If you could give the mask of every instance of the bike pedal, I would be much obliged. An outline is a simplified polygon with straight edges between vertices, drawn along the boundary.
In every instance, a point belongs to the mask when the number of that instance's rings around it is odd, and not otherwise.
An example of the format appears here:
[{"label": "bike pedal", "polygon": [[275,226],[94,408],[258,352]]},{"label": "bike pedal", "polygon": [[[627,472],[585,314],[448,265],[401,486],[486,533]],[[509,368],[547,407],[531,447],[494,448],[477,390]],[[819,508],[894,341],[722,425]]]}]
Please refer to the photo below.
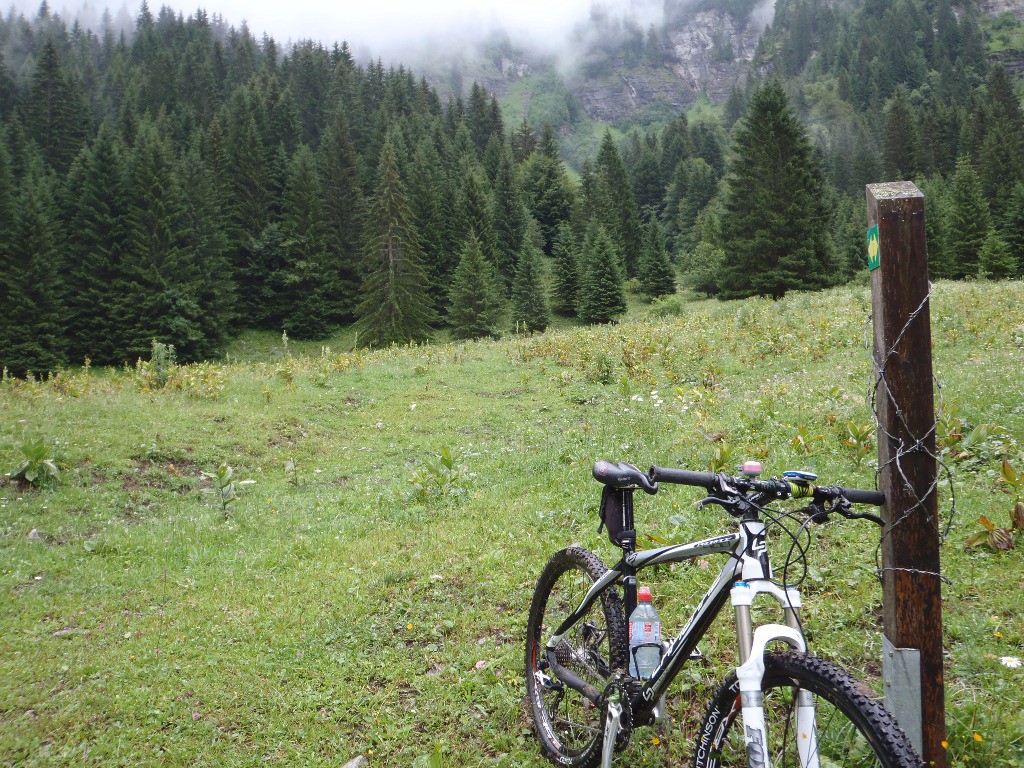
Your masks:
[{"label": "bike pedal", "polygon": [[702,653],[699,648],[694,648],[689,655],[689,660],[693,661],[702,660],[704,659],[704,655]]}]

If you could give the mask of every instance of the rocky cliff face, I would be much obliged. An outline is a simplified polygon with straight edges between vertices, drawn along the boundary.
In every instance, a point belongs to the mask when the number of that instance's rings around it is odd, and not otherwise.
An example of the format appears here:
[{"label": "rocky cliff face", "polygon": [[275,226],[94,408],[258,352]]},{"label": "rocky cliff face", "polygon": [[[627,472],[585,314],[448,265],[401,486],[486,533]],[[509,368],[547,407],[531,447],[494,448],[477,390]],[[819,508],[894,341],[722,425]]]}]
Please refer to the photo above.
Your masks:
[{"label": "rocky cliff face", "polygon": [[[586,76],[579,70],[564,73],[566,85],[585,113],[592,119],[614,122],[651,109],[678,111],[687,109],[704,93],[712,103],[724,103],[734,85],[744,85],[766,19],[759,23],[748,19],[738,19],[724,9],[697,11],[668,29],[661,53],[663,63],[659,66],[628,64],[621,59],[611,61],[599,76]],[[485,67],[463,72],[465,88],[475,80],[500,98],[508,97],[511,83],[531,77],[531,70],[543,68],[542,62],[532,62],[528,56],[512,54],[487,63]],[[1008,12],[1024,23],[1024,0],[978,0],[983,13],[995,16]],[[1017,76],[1024,76],[1024,51],[1008,50],[993,55]],[[447,92],[447,79],[427,75],[442,92]]]},{"label": "rocky cliff face", "polygon": [[667,44],[663,50],[665,64],[659,68],[617,67],[614,77],[603,78],[600,82],[578,80],[572,84],[572,90],[590,118],[608,121],[620,120],[655,104],[678,110],[687,110],[703,93],[715,104],[726,100],[734,84],[742,84],[760,36],[760,30],[722,10],[708,10],[697,13],[681,26],[669,31]]},{"label": "rocky cliff face", "polygon": [[761,30],[738,20],[728,13],[720,10],[698,12],[684,27],[670,34],[673,60],[669,67],[679,80],[682,87],[695,94],[706,93],[711,101],[720,103],[726,100],[734,84],[741,84],[760,38]]}]

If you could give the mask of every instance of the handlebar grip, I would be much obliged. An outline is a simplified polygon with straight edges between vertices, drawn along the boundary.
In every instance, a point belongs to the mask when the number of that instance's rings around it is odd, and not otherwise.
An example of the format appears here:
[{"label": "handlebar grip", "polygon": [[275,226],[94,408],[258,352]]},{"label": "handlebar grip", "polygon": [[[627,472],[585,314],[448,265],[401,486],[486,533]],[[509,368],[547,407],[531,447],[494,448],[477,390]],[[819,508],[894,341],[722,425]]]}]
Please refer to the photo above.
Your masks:
[{"label": "handlebar grip", "polygon": [[882,506],[885,502],[885,496],[883,492],[853,489],[840,489],[843,496],[853,503],[862,504],[868,504],[878,506]]},{"label": "handlebar grip", "polygon": [[717,475],[710,473],[676,469],[671,469],[652,466],[649,473],[652,481],[693,486],[711,489],[717,481]]}]

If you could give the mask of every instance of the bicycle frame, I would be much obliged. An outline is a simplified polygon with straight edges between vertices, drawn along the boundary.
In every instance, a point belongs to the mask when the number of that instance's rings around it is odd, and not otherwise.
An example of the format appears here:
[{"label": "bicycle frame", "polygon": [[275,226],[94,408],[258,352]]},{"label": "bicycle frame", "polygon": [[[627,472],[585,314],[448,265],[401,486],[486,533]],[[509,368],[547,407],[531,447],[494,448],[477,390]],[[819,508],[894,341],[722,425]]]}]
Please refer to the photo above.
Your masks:
[{"label": "bicycle frame", "polygon": [[[800,596],[796,589],[783,589],[770,580],[772,575],[767,549],[765,526],[759,519],[741,521],[739,532],[684,544],[670,545],[648,550],[626,552],[618,563],[592,585],[578,607],[562,622],[546,644],[549,657],[568,631],[583,617],[606,590],[621,582],[624,588],[626,616],[631,613],[636,604],[636,573],[650,566],[685,561],[708,555],[720,554],[731,556],[678,635],[670,643],[654,673],[641,687],[635,701],[637,721],[642,722],[657,714],[658,702],[696,648],[698,643],[730,597],[736,612],[740,665],[736,668],[740,686],[744,730],[751,766],[770,767],[761,697],[765,647],[772,641],[783,640],[797,650],[807,650],[799,620]],[[818,767],[814,721],[813,698],[802,693],[797,709],[797,727],[810,737],[801,741],[802,765]],[[750,606],[758,594],[768,594],[776,599],[784,611],[786,624],[765,624],[753,630]],[[553,671],[562,682],[586,695],[568,676],[562,677],[556,665]],[[605,766],[611,763],[610,747],[606,751]]]}]

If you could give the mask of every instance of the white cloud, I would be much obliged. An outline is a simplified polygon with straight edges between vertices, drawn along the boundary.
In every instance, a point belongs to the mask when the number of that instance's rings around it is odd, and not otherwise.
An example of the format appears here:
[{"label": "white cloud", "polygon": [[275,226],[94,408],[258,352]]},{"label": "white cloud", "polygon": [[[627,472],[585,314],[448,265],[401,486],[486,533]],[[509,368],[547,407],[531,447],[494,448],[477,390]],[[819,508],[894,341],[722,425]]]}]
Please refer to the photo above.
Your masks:
[{"label": "white cloud", "polygon": [[[563,44],[573,25],[587,17],[593,4],[601,6],[614,16],[629,14],[644,26],[661,18],[662,0],[533,0],[386,0],[382,2],[344,0],[328,4],[320,0],[293,0],[283,3],[266,0],[216,0],[207,4],[193,0],[150,0],[150,9],[155,15],[162,5],[167,5],[187,16],[203,6],[209,14],[221,14],[228,24],[238,27],[244,19],[257,39],[265,32],[280,43],[309,38],[321,41],[327,46],[346,39],[355,50],[364,50],[387,59],[400,59],[405,52],[426,46],[439,47],[476,39],[493,28],[504,28],[517,40],[522,39],[538,47],[553,48]],[[98,20],[105,6],[115,18],[135,17],[142,2],[104,4],[103,0],[85,0],[81,3],[50,0],[50,8],[70,20],[79,15],[86,24]],[[34,15],[39,7],[39,0],[13,0],[13,7],[27,15]]]}]

